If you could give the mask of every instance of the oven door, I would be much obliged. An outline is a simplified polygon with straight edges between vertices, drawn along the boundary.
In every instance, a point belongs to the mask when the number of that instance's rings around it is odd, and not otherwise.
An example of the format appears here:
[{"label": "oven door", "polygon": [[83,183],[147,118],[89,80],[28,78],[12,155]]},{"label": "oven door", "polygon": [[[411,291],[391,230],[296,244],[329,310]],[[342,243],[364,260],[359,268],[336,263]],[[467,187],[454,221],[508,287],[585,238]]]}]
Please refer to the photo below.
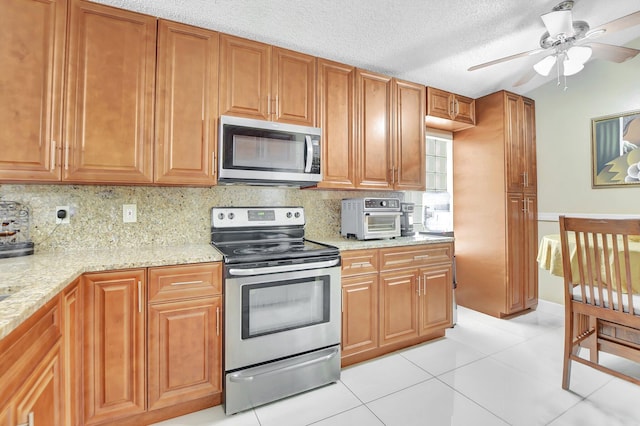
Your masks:
[{"label": "oven door", "polygon": [[365,239],[386,238],[397,237],[401,235],[401,212],[366,212],[364,215],[364,235]]},{"label": "oven door", "polygon": [[[272,273],[261,274],[259,268],[250,270],[251,275],[242,275],[248,273],[236,265],[226,267],[225,290],[225,370],[230,371],[264,362],[291,356],[340,343],[341,297],[340,266],[333,266],[316,269],[277,272],[281,269],[290,269],[293,265],[269,267],[263,269]],[[321,263],[339,265],[339,259]]]}]

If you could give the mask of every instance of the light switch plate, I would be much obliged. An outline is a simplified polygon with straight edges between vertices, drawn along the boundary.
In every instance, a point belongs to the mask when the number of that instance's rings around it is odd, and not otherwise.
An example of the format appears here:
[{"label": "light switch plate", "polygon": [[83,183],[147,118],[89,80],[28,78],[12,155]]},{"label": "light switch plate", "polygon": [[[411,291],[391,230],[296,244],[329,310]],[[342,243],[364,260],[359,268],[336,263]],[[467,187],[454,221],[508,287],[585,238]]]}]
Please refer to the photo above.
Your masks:
[{"label": "light switch plate", "polygon": [[136,204],[124,204],[123,207],[123,222],[126,223],[132,223],[137,222],[137,211]]}]

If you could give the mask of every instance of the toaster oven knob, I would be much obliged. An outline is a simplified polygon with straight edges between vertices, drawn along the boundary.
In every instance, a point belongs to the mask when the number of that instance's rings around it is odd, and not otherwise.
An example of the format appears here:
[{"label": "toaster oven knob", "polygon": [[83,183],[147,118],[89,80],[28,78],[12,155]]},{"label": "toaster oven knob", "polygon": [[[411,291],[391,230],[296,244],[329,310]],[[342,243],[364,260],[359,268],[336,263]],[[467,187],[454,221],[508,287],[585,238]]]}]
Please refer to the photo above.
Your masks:
[{"label": "toaster oven knob", "polygon": [[231,220],[233,220],[235,216],[236,215],[232,212],[231,211],[228,215],[228,218]]},{"label": "toaster oven knob", "polygon": [[218,219],[223,220],[225,215],[223,215],[225,214],[221,212],[219,213],[218,214]]},{"label": "toaster oven knob", "polygon": [[386,207],[387,206],[387,202],[386,200],[382,200],[380,203],[382,207]]},{"label": "toaster oven knob", "polygon": [[287,218],[291,218],[292,217],[292,213],[291,212],[287,212],[286,215]]},{"label": "toaster oven knob", "polygon": [[294,214],[295,218],[299,218],[300,216],[300,212],[297,212]]}]

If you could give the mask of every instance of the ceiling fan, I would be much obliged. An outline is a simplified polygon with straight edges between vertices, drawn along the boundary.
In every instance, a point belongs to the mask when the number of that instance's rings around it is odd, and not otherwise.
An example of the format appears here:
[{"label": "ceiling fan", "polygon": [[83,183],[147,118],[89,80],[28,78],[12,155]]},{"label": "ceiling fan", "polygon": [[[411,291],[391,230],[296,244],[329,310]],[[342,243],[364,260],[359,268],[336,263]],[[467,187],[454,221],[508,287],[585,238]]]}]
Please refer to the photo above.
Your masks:
[{"label": "ceiling fan", "polygon": [[610,33],[628,28],[640,24],[640,10],[592,29],[586,21],[574,21],[572,17],[573,0],[559,2],[551,11],[540,16],[547,30],[540,38],[540,48],[534,49],[487,62],[470,67],[467,71],[472,71],[522,57],[530,56],[545,52],[550,53],[536,63],[531,70],[521,77],[513,86],[519,86],[531,80],[537,73],[544,76],[548,76],[555,64],[558,78],[558,84],[560,84],[560,76],[567,76],[575,74],[584,68],[584,64],[591,58],[598,58],[614,62],[620,63],[632,58],[639,54],[640,50],[626,47],[594,42],[593,39],[605,33]]}]

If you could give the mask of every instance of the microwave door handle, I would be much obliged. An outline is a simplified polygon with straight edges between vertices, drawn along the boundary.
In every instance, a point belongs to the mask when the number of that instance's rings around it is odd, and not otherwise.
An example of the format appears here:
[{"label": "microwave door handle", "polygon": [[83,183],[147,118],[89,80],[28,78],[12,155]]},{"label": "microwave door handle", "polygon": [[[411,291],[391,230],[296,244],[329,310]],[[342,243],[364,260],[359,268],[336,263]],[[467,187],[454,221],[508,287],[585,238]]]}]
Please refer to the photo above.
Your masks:
[{"label": "microwave door handle", "polygon": [[398,217],[399,217],[403,214],[401,212],[389,211],[385,212],[367,212],[366,211],[365,216],[385,216],[394,215]]},{"label": "microwave door handle", "polygon": [[313,151],[312,140],[310,135],[305,135],[305,139],[306,157],[304,172],[306,173],[310,173],[311,171],[312,162],[313,158]]}]

